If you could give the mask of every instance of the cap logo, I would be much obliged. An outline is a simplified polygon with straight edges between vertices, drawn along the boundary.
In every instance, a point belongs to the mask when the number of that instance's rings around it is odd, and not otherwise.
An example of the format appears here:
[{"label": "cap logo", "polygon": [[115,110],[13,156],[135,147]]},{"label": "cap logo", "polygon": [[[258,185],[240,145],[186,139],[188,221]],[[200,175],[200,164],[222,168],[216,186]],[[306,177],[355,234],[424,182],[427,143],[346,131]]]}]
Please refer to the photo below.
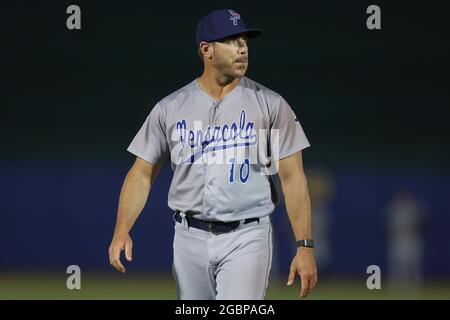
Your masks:
[{"label": "cap logo", "polygon": [[228,10],[231,15],[230,20],[234,21],[233,22],[233,25],[237,26],[238,25],[237,20],[240,19],[241,19],[239,14],[236,12],[232,10]]}]

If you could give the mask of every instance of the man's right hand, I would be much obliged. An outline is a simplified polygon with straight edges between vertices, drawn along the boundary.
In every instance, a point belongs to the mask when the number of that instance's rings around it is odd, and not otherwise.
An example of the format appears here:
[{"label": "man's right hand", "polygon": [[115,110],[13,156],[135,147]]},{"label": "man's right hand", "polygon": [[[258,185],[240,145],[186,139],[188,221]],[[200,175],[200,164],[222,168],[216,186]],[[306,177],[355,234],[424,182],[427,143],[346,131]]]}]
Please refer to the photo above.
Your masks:
[{"label": "man's right hand", "polygon": [[122,250],[125,250],[125,256],[127,261],[132,261],[132,247],[133,245],[132,240],[128,233],[123,233],[119,234],[114,234],[114,235],[109,248],[109,256],[110,264],[119,271],[123,273],[127,270],[125,268],[120,260],[120,255]]}]

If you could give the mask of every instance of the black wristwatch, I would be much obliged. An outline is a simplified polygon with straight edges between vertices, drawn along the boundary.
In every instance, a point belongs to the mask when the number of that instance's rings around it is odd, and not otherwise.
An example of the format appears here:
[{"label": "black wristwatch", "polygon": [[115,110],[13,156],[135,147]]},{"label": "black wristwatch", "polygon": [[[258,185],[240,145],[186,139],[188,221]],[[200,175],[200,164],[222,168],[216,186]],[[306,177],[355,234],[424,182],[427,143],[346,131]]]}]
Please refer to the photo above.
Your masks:
[{"label": "black wristwatch", "polygon": [[314,248],[314,241],[311,239],[301,239],[303,240],[298,240],[297,243],[297,247],[301,247]]}]

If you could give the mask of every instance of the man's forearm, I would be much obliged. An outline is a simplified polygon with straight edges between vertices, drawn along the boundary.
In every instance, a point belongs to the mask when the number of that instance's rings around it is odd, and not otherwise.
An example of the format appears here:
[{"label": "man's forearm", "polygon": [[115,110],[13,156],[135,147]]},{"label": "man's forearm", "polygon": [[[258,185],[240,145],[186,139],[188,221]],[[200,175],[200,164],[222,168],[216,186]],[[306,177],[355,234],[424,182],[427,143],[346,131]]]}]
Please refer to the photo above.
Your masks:
[{"label": "man's forearm", "polygon": [[[306,177],[304,173],[301,156],[301,152],[280,160],[280,168],[279,172],[281,184],[285,200],[286,208],[289,218],[296,240],[312,239],[311,206]],[[317,282],[317,269],[312,248],[304,247],[298,247],[291,264],[287,285],[292,285],[296,275],[299,274],[301,278],[301,289],[300,296],[305,297],[310,290],[314,288]]]},{"label": "man's forearm", "polygon": [[285,200],[286,208],[289,218],[296,240],[307,239],[312,239],[311,220],[311,205],[305,174],[299,174],[291,177],[282,184],[282,188]]},{"label": "man's forearm", "polygon": [[134,171],[130,171],[125,180],[120,195],[115,233],[119,233],[123,232],[128,233],[131,229],[144,207],[151,187],[150,179],[143,176]]}]

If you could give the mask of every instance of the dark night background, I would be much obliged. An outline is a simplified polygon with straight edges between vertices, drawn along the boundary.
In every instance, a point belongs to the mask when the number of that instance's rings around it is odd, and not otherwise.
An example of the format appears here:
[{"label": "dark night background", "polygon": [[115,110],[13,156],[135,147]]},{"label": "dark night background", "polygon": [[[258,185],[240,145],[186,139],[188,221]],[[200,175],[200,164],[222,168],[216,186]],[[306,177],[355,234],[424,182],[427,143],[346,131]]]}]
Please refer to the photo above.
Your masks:
[{"label": "dark night background", "polygon": [[[125,150],[155,103],[200,75],[203,69],[194,44],[196,22],[209,11],[225,8],[237,9],[247,25],[264,28],[263,36],[250,40],[248,77],[283,95],[298,115],[312,147],[303,152],[306,173],[323,170],[333,177],[335,188],[334,196],[329,205],[332,217],[330,224],[331,262],[324,272],[331,277],[350,276],[366,279],[366,267],[371,264],[387,267],[388,239],[383,216],[389,202],[400,188],[407,188],[426,208],[424,271],[425,279],[450,278],[450,153],[449,149],[450,83],[448,2],[383,1],[101,1],[15,1],[1,4],[2,85],[0,123],[1,241],[4,245],[0,259],[0,270],[64,270],[69,263],[110,273],[106,252],[112,235],[121,183],[135,158]],[[167,166],[157,180],[146,207],[133,230],[136,258],[130,269],[170,272],[173,228],[167,203],[167,192],[172,171]],[[284,278],[293,253],[292,238],[284,207],[280,206],[273,215],[279,250],[273,269]],[[371,3],[381,6],[381,30],[368,30],[366,9]],[[81,7],[81,30],[68,30],[66,9],[72,3]]]}]

